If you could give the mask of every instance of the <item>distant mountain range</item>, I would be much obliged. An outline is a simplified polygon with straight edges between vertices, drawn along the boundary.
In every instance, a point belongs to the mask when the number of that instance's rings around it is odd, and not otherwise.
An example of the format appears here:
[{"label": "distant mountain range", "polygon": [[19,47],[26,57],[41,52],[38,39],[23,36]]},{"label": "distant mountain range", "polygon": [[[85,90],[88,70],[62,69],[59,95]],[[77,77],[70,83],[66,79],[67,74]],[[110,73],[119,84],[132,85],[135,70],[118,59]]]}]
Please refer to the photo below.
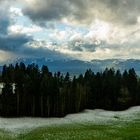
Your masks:
[{"label": "distant mountain range", "polygon": [[[59,71],[63,73],[69,72],[70,74],[74,75],[78,75],[85,72],[86,70],[90,68],[91,69],[95,72],[105,70],[103,69],[108,68],[121,69],[119,70],[124,71],[126,69],[135,68],[136,72],[140,75],[140,60],[132,59],[126,59],[128,60],[120,59],[115,59],[97,60],[93,60],[89,62],[90,61],[74,60],[67,59],[65,60],[55,60],[43,58],[27,58],[21,59],[17,59],[12,62],[9,62],[14,64],[16,63],[23,62],[27,65],[28,64],[34,63],[39,65],[40,68],[43,65],[47,65],[50,71],[55,72]],[[2,66],[0,66],[0,70],[2,70]]]}]

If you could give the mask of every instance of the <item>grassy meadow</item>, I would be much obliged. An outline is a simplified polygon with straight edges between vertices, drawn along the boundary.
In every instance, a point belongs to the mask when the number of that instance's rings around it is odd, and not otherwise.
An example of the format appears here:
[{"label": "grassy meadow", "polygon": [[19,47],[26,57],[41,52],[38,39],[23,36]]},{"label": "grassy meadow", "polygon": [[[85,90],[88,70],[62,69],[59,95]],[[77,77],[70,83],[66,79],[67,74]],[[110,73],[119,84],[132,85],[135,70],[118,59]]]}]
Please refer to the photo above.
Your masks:
[{"label": "grassy meadow", "polygon": [[[8,123],[12,120],[6,121],[5,120],[7,119],[0,119],[0,124],[3,124],[3,129],[1,126],[0,131],[0,140],[140,140],[140,115],[139,111],[140,107],[136,107],[126,111],[114,112],[107,111],[101,110],[90,111],[90,110],[77,114],[72,114],[60,119],[60,123],[58,118],[48,119],[44,119],[44,121],[41,120],[41,118],[35,120],[36,123],[43,122],[39,124],[41,125],[36,126],[32,125],[32,127],[28,127],[35,122],[31,122],[31,117],[29,121],[28,118],[24,118],[23,124],[27,121],[27,124],[23,125],[23,126],[15,124],[14,128],[14,123],[16,123],[16,120],[13,120],[13,125]],[[19,120],[22,119],[23,118],[19,118]],[[51,122],[53,121],[54,123]]]}]

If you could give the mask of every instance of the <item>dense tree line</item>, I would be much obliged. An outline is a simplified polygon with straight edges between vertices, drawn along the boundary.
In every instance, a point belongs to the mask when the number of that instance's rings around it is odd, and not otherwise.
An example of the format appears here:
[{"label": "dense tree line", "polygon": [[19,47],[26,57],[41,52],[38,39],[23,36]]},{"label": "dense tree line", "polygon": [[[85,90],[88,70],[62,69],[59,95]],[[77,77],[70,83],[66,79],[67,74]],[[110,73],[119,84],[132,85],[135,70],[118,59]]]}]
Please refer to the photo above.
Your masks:
[{"label": "dense tree line", "polygon": [[45,117],[64,116],[69,113],[75,113],[80,111],[86,108],[90,109],[99,108],[110,110],[122,110],[135,105],[140,105],[140,81],[133,68],[127,71],[126,69],[122,74],[119,70],[115,71],[114,69],[106,69],[102,72],[93,73],[90,69],[86,71],[84,75],[75,76],[71,78],[68,72],[65,76],[59,72],[52,74],[48,69],[48,67],[43,65],[40,70],[37,64],[32,64],[27,66],[23,63],[18,64],[14,65],[10,64],[9,66],[4,65],[2,73],[0,77],[0,81],[4,84],[0,98],[0,116],[4,116],[8,117],[13,116],[38,116]]}]

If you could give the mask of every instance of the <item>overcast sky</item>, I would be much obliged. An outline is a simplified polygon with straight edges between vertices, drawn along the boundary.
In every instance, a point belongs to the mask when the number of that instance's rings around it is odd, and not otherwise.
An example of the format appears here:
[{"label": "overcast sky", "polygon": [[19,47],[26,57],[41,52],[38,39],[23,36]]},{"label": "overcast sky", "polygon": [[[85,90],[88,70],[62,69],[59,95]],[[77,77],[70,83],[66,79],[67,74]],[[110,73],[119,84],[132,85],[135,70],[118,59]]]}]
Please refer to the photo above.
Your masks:
[{"label": "overcast sky", "polygon": [[63,59],[67,58],[87,60],[98,59],[106,59],[119,58],[124,59],[131,58],[140,59],[140,0],[0,0],[0,62],[4,62],[13,59],[23,57],[43,57],[55,59]]}]

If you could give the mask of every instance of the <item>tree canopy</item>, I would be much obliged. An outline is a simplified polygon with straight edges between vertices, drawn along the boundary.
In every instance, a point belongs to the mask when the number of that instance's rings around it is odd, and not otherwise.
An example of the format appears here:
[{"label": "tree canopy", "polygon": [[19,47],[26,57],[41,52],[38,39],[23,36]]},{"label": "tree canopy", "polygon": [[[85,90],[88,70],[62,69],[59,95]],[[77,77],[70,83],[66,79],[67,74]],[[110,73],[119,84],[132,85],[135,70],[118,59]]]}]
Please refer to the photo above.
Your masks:
[{"label": "tree canopy", "polygon": [[140,105],[140,82],[139,78],[136,74],[134,69],[126,70],[122,73],[118,70],[114,70],[113,68],[109,69],[106,68],[103,72],[99,72],[95,73],[90,69],[87,70],[84,75],[81,74],[78,76],[71,77],[69,73],[63,74],[59,72],[55,73],[50,72],[47,66],[43,65],[41,69],[35,64],[31,64],[26,66],[24,63],[17,64],[15,65],[10,64],[9,66],[4,65],[3,68],[2,74],[0,78],[4,86],[0,95],[0,116],[7,116],[5,117],[14,116],[34,116],[47,117],[64,116],[69,113],[75,113],[80,111],[84,109],[91,109],[100,108],[110,110],[122,110],[127,108],[131,106]]}]

